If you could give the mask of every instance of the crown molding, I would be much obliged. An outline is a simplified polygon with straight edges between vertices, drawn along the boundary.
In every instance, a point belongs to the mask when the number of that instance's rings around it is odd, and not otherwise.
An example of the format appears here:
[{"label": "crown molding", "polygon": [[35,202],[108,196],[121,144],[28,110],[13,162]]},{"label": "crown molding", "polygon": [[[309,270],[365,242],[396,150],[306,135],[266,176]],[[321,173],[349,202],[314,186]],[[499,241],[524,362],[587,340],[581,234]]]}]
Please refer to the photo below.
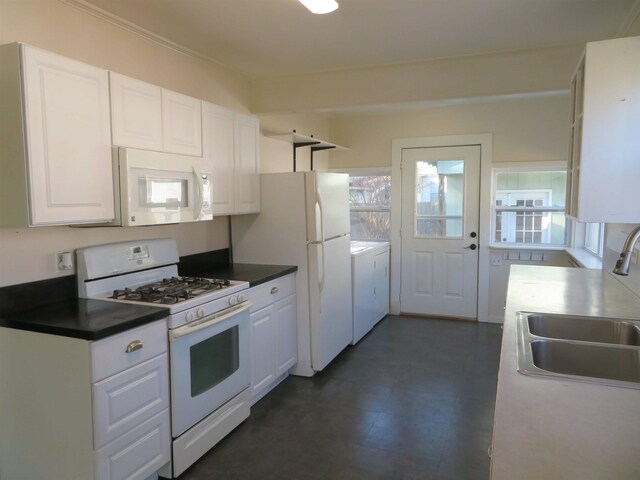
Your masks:
[{"label": "crown molding", "polygon": [[628,36],[631,27],[640,16],[640,0],[636,0],[631,8],[619,30],[617,36],[620,37]]},{"label": "crown molding", "polygon": [[101,20],[128,31],[160,46],[169,49],[178,53],[203,60],[209,62],[238,74],[246,76],[245,74],[213,58],[186,47],[139,26],[112,13],[102,9],[84,0],[57,0],[61,3],[98,18]]}]

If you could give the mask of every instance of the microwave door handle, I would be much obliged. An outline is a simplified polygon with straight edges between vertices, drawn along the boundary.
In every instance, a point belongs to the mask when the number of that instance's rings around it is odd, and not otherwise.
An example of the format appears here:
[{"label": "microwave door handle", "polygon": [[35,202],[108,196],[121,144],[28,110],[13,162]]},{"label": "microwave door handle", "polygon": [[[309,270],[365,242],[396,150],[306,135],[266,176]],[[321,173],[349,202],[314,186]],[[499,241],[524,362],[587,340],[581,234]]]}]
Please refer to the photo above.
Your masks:
[{"label": "microwave door handle", "polygon": [[202,211],[203,203],[203,191],[204,189],[202,175],[197,171],[195,167],[193,167],[193,173],[196,180],[196,198],[194,204],[194,211],[193,215],[195,221],[200,217]]}]

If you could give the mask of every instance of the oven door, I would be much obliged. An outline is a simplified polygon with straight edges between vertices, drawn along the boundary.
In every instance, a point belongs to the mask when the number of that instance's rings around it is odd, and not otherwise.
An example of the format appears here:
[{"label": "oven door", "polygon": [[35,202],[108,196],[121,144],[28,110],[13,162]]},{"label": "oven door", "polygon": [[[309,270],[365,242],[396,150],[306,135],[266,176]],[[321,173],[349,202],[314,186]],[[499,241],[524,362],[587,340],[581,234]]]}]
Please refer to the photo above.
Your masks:
[{"label": "oven door", "polygon": [[245,302],[169,331],[170,351],[172,436],[176,438],[250,385],[249,311],[251,306],[251,302]]}]

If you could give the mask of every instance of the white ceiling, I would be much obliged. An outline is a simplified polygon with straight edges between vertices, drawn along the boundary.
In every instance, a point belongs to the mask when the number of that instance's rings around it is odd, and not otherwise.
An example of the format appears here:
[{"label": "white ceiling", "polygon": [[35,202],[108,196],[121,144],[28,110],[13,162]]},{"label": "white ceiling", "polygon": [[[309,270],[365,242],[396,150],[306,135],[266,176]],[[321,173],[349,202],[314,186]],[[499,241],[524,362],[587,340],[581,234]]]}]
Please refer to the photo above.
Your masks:
[{"label": "white ceiling", "polygon": [[326,71],[356,67],[417,61],[438,58],[583,43],[621,35],[640,10],[640,0],[339,0],[339,10],[326,15],[313,15],[296,0],[72,0],[78,3],[90,4],[157,35],[254,78],[298,73]]}]

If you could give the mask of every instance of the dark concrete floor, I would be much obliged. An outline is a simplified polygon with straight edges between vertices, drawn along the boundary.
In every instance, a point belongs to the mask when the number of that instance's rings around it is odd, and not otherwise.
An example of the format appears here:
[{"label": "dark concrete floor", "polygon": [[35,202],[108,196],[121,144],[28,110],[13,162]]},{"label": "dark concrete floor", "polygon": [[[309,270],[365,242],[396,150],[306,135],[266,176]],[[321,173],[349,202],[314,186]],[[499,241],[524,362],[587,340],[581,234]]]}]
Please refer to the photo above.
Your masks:
[{"label": "dark concrete floor", "polygon": [[407,479],[472,480],[489,478],[489,461],[487,450],[491,441],[494,407],[502,330],[499,325],[395,316],[387,316],[373,331],[354,347],[349,347],[327,368],[310,379],[291,376],[253,407],[249,419],[216,446],[181,476],[179,480],[276,479],[280,480],[335,479]]}]

